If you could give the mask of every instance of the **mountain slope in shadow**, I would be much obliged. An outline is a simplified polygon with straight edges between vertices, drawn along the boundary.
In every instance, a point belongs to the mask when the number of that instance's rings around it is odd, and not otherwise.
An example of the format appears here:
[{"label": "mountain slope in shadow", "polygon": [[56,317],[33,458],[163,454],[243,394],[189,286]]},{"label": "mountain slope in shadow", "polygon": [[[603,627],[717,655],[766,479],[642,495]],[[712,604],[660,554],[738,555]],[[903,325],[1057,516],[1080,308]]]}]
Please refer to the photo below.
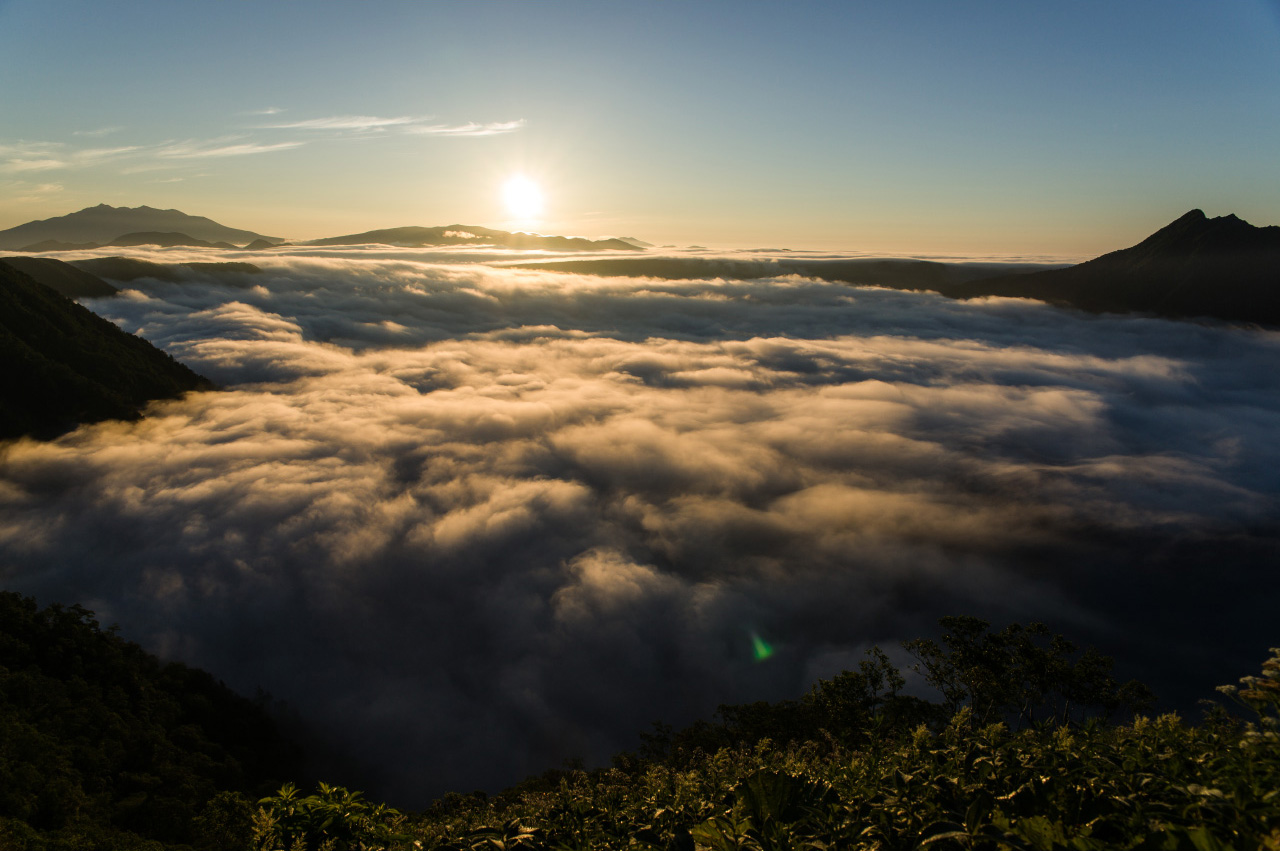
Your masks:
[{"label": "mountain slope in shadow", "polygon": [[33,257],[5,257],[2,262],[42,284],[71,299],[113,296],[118,292],[117,288],[107,283],[96,275],[65,262],[51,258]]},{"label": "mountain slope in shadow", "polygon": [[221,283],[237,286],[251,286],[243,276],[261,274],[263,269],[251,263],[240,261],[210,262],[193,262],[166,264],[122,256],[110,256],[71,261],[68,265],[89,274],[119,282],[126,283],[145,278],[175,283],[203,274],[222,278]]},{"label": "mountain slope in shadow", "polygon": [[132,335],[37,281],[5,261],[0,261],[0,361],[6,365],[0,373],[0,439],[27,435],[48,439],[82,424],[108,419],[137,419],[143,406],[151,400],[176,397],[188,391],[213,389],[214,385],[142,338]]},{"label": "mountain slope in shadow", "polygon": [[1280,226],[1256,227],[1232,215],[1210,218],[1196,208],[1137,244],[1068,268],[970,281],[945,292],[954,297],[1004,296],[1033,298],[1095,312],[1140,312],[1175,318],[1206,317],[1271,325],[1280,324]]}]

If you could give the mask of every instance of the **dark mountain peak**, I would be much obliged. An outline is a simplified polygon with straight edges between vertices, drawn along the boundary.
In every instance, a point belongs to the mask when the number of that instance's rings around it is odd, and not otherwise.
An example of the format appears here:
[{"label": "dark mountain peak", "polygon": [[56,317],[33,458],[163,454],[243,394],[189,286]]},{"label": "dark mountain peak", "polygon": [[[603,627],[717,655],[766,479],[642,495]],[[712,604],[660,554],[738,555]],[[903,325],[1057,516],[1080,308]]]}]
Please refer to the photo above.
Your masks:
[{"label": "dark mountain peak", "polygon": [[1099,312],[1141,312],[1173,317],[1206,317],[1274,325],[1280,323],[1280,226],[1256,227],[1234,215],[1211,218],[1195,208],[1132,247],[1118,250],[1066,269],[980,280],[961,285],[950,293],[961,297],[996,295],[1035,298]]},{"label": "dark mountain peak", "polygon": [[1157,231],[1135,246],[1108,254],[1089,262],[1090,264],[1124,262],[1148,262],[1161,258],[1186,258],[1199,255],[1251,255],[1259,252],[1270,253],[1280,251],[1280,227],[1256,227],[1232,214],[1209,219],[1200,209],[1194,209]]},{"label": "dark mountain peak", "polygon": [[21,250],[25,246],[50,241],[74,244],[94,243],[107,244],[127,234],[146,233],[180,234],[210,243],[244,244],[260,238],[279,243],[281,239],[224,226],[206,217],[189,215],[177,210],[161,210],[147,206],[131,207],[114,207],[105,203],[62,216],[26,223],[0,232],[0,249]]}]

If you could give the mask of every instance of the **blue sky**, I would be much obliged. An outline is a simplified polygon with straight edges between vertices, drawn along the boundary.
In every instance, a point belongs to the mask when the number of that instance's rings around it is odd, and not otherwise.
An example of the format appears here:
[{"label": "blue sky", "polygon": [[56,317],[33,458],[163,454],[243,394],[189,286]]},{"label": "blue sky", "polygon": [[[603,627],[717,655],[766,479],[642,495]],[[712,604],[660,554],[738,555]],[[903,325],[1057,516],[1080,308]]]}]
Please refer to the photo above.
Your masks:
[{"label": "blue sky", "polygon": [[[1127,245],[1194,206],[1268,225],[1280,223],[1280,7],[1274,0],[1194,2],[756,3],[421,3],[0,0],[0,228],[101,203],[171,207],[281,237],[315,237],[398,225],[466,223],[588,235],[631,235],[662,243],[948,253],[1013,253],[1086,256]],[[547,209],[537,222],[514,222],[502,203],[501,185],[518,172],[542,185]]]}]

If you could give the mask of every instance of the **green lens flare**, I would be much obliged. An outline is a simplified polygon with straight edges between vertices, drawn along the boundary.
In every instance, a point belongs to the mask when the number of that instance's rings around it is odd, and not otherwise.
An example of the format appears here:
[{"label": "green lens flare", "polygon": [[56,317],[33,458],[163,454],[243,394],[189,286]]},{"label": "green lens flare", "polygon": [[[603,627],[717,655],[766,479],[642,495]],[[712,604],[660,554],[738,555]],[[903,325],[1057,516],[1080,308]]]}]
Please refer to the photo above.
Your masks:
[{"label": "green lens flare", "polygon": [[763,661],[771,657],[774,652],[773,647],[758,635],[752,634],[753,655],[756,662]]}]

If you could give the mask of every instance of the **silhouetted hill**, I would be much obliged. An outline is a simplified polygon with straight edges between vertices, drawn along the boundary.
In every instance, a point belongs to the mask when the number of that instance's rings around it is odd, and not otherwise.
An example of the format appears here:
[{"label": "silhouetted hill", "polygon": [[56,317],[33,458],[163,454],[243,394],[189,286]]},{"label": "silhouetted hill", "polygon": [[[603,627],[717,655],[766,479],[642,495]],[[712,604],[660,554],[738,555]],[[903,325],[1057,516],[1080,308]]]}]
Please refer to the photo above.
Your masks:
[{"label": "silhouetted hill", "polygon": [[946,294],[964,298],[991,295],[1034,298],[1096,312],[1140,312],[1172,317],[1202,317],[1280,325],[1280,226],[1256,227],[1232,215],[1211,218],[1194,209],[1133,247],[1109,253],[1070,268],[973,281],[956,287]]},{"label": "silhouetted hill", "polygon": [[122,235],[111,241],[108,247],[126,247],[146,245],[152,245],[162,247],[175,247],[182,246],[233,249],[238,247],[226,242],[211,242],[192,237],[184,233],[170,232],[139,232]]},{"label": "silhouetted hill", "polygon": [[418,247],[448,245],[496,245],[509,248],[551,250],[555,251],[642,250],[635,245],[620,239],[590,240],[582,238],[507,232],[475,226],[452,225],[437,227],[399,227],[308,241],[306,245],[339,245],[384,244],[405,247]]},{"label": "silhouetted hill", "polygon": [[517,267],[605,276],[653,277],[666,280],[720,278],[751,279],[796,275],[841,283],[907,289],[926,289],[949,293],[962,282],[987,277],[998,271],[1019,272],[1031,268],[1044,268],[1039,264],[951,263],[911,259],[872,258],[830,259],[750,257],[734,256],[689,257],[634,256],[520,263]]},{"label": "silhouetted hill", "polygon": [[65,242],[51,239],[41,241],[16,249],[25,252],[40,253],[44,252],[94,249],[101,247],[99,243],[94,242],[76,243]]},{"label": "silhouetted hill", "polygon": [[179,233],[195,239],[239,245],[259,239],[278,242],[283,240],[244,230],[230,228],[204,217],[188,215],[177,210],[160,210],[145,206],[133,208],[109,206],[101,204],[63,216],[26,223],[0,232],[0,249],[27,250],[26,246],[49,241],[77,244],[91,243],[106,244],[126,234],[149,233]]},{"label": "silhouetted hill", "polygon": [[49,258],[21,257],[2,258],[9,266],[29,276],[37,282],[46,286],[69,298],[96,297],[110,296],[118,293],[117,289],[89,272],[65,262]]},{"label": "silhouetted hill", "polygon": [[145,404],[154,399],[176,397],[187,391],[213,389],[213,384],[141,338],[127,333],[4,261],[0,261],[0,362],[6,366],[0,373],[0,439],[21,436],[52,437],[81,423],[112,419],[136,419]]},{"label": "silhouetted hill", "polygon": [[193,272],[225,277],[229,274],[235,276],[261,274],[261,268],[248,262],[197,262],[177,264],[164,264],[133,258],[115,256],[72,261],[70,265],[97,276],[121,282],[129,282],[142,278],[150,278],[173,283],[193,277]]},{"label": "silhouetted hill", "polygon": [[268,249],[273,247],[277,244],[264,239],[258,239],[244,246],[244,250],[249,250],[254,251]]},{"label": "silhouetted hill", "polygon": [[173,282],[181,280],[175,264],[162,264],[149,261],[117,256],[70,261],[75,267],[101,277],[122,282],[128,282],[141,278],[153,278],[159,280]]}]

